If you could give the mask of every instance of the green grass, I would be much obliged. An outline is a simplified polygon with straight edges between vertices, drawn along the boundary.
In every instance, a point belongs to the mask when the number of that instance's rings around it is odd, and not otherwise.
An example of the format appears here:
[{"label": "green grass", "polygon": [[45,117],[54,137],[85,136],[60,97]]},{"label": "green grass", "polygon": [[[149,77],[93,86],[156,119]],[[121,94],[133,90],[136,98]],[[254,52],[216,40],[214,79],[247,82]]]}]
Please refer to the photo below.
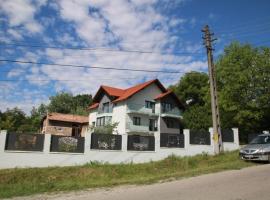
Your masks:
[{"label": "green grass", "polygon": [[226,153],[217,156],[211,156],[204,154],[191,157],[181,157],[171,156],[166,159],[161,161],[142,164],[122,164],[112,165],[108,164],[92,163],[81,166],[67,167],[30,168],[23,169],[23,168],[0,170],[0,198],[7,198],[15,196],[22,196],[47,192],[76,190],[99,187],[107,187],[125,184],[147,184],[162,181],[166,181],[203,174],[233,169],[239,169],[253,165],[255,164],[253,163],[241,161],[238,157],[238,151]]}]

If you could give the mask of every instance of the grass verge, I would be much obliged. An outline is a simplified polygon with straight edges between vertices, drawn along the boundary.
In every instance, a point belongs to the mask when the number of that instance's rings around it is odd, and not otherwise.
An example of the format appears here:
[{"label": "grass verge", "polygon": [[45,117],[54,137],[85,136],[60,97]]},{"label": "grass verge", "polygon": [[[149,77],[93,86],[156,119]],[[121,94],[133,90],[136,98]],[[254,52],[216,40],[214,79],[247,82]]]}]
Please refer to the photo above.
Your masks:
[{"label": "grass verge", "polygon": [[156,182],[161,180],[176,179],[226,170],[239,169],[253,165],[255,163],[245,162],[238,158],[238,151],[234,151],[216,156],[210,156],[206,154],[190,157],[181,157],[171,156],[161,161],[141,164],[119,164],[115,165],[94,163],[87,164],[82,166],[66,167],[31,168],[22,169],[24,168],[0,170],[0,198],[7,198],[17,196],[22,196],[46,192],[63,191],[78,190],[87,188],[106,187],[127,184],[147,184]]}]

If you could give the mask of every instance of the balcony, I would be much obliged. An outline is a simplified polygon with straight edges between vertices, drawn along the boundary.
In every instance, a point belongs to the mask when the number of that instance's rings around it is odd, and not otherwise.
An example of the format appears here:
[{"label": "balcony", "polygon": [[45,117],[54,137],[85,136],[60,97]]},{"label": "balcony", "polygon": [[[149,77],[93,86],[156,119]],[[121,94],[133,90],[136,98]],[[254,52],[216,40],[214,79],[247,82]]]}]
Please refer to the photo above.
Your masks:
[{"label": "balcony", "polygon": [[162,108],[161,117],[170,117],[175,118],[182,119],[182,113],[179,109],[175,107],[175,108],[168,110],[170,109],[166,109]]},{"label": "balcony", "polygon": [[143,124],[139,125],[135,125],[131,122],[127,122],[126,127],[126,131],[129,133],[152,133],[158,130],[153,127],[152,127],[150,131],[149,125]]},{"label": "balcony", "polygon": [[104,108],[99,108],[98,111],[97,116],[98,114],[98,117],[108,116],[112,116],[112,114],[113,108],[111,107],[102,107]]},{"label": "balcony", "polygon": [[127,113],[136,114],[142,114],[150,116],[158,116],[158,114],[157,110],[154,109],[156,108],[146,108],[144,104],[133,104],[129,103],[128,105],[127,103]]}]

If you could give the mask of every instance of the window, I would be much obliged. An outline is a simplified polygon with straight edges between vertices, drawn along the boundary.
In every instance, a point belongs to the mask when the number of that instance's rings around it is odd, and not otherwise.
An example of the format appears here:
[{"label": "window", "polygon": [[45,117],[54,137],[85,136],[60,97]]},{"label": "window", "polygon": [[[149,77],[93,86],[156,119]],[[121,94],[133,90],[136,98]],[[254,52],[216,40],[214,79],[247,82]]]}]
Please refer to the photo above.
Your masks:
[{"label": "window", "polygon": [[96,125],[99,126],[104,126],[108,124],[111,124],[111,119],[113,118],[109,116],[107,117],[101,117],[97,118],[97,120]]},{"label": "window", "polygon": [[167,126],[167,128],[179,128],[177,121],[173,120],[175,119],[165,118],[164,120]]},{"label": "window", "polygon": [[146,108],[150,108],[151,109],[155,107],[155,102],[149,101],[146,100],[145,102],[145,106]]},{"label": "window", "polygon": [[171,110],[173,109],[173,105],[170,103],[162,103],[162,112],[172,111]]},{"label": "window", "polygon": [[110,111],[110,103],[108,102],[104,103],[103,104],[102,109],[103,113],[109,113]]},{"label": "window", "polygon": [[149,119],[149,131],[157,131],[157,120],[155,119]]},{"label": "window", "polygon": [[97,119],[97,124],[96,122],[97,126],[104,126],[105,124],[105,117],[100,117],[98,118]]},{"label": "window", "polygon": [[152,109],[152,113],[155,113],[155,102],[149,101],[146,100],[145,103],[145,107],[151,109]]},{"label": "window", "polygon": [[139,125],[141,125],[141,118],[139,117],[133,117],[133,125],[141,126]]},{"label": "window", "polygon": [[111,124],[112,117],[111,116],[107,116],[106,118],[105,116],[105,125],[110,124]]}]

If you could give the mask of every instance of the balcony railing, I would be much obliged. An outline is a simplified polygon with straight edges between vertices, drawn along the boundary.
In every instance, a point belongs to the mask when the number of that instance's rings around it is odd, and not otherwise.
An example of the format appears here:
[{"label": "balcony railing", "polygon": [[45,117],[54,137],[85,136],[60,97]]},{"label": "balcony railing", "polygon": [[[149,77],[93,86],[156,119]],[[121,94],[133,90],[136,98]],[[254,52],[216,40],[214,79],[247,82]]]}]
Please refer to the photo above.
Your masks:
[{"label": "balcony railing", "polygon": [[145,104],[140,104],[128,103],[127,106],[127,113],[137,113],[141,114],[154,115],[158,115],[159,111],[158,113],[157,110],[154,108],[156,107],[151,108],[147,108],[146,109]]},{"label": "balcony railing", "polygon": [[98,114],[111,113],[113,112],[113,108],[111,107],[107,108],[104,109],[100,108],[98,110]]},{"label": "balcony railing", "polygon": [[182,116],[182,112],[177,108],[170,109],[172,110],[162,108],[161,110],[162,116],[166,116],[177,117],[181,118]]},{"label": "balcony railing", "polygon": [[135,132],[139,133],[142,132],[147,133],[157,131],[157,128],[155,127],[151,127],[150,129],[149,125],[145,124],[139,125],[135,125],[131,122],[127,122],[126,126],[127,132]]}]

